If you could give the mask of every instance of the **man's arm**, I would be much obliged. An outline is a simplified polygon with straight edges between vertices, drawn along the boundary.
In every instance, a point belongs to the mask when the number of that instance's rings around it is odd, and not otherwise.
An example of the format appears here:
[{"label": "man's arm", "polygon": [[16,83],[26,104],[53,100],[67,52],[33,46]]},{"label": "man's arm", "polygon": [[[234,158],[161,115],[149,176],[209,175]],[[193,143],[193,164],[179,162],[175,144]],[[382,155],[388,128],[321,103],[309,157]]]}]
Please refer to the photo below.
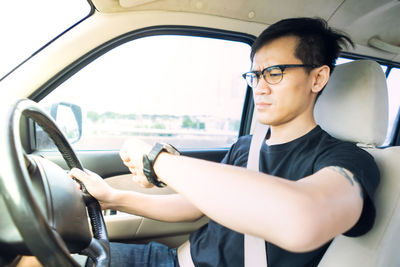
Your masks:
[{"label": "man's arm", "polygon": [[179,194],[159,195],[152,195],[129,191],[124,191],[118,190],[109,203],[109,208],[145,217],[166,222],[174,222],[193,221],[199,219],[203,214],[192,204],[180,195]]},{"label": "man's arm", "polygon": [[219,223],[238,232],[259,236],[285,249],[300,252],[312,250],[322,245],[336,236],[348,230],[357,222],[362,210],[363,200],[360,194],[361,187],[349,171],[338,167],[327,167],[312,175],[295,182],[248,170],[243,168],[209,162],[181,156],[175,156],[164,152],[160,154],[155,163],[154,169],[159,178],[187,199],[203,213]]},{"label": "man's arm", "polygon": [[111,187],[99,176],[91,171],[84,172],[78,169],[72,169],[70,175],[82,181],[87,189],[99,202],[103,210],[104,209],[113,209],[157,220],[170,222],[193,221],[199,218],[203,215],[196,207],[179,194],[161,195],[152,195],[129,191],[115,189]]}]

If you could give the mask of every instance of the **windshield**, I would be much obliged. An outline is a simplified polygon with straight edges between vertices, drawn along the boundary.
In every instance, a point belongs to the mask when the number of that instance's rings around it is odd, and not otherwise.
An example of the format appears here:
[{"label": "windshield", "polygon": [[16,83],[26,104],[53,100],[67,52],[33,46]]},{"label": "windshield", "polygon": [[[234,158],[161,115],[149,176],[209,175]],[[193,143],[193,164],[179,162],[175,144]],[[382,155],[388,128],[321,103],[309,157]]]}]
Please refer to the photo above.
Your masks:
[{"label": "windshield", "polygon": [[0,79],[50,41],[80,20],[90,13],[90,6],[88,2],[84,0],[45,0],[35,1],[23,0],[21,1],[1,1],[0,8],[0,33],[1,37],[0,48]]}]

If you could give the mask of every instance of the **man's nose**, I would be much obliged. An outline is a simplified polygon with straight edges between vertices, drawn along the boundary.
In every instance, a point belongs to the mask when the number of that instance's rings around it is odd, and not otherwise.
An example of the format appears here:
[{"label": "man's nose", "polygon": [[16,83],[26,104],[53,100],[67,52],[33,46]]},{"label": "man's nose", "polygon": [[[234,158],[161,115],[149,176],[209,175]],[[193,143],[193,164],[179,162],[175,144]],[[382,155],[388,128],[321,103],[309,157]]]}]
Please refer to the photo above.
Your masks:
[{"label": "man's nose", "polygon": [[253,88],[255,96],[256,95],[268,94],[267,95],[271,94],[271,90],[270,86],[265,80],[263,77],[260,77],[258,84]]}]

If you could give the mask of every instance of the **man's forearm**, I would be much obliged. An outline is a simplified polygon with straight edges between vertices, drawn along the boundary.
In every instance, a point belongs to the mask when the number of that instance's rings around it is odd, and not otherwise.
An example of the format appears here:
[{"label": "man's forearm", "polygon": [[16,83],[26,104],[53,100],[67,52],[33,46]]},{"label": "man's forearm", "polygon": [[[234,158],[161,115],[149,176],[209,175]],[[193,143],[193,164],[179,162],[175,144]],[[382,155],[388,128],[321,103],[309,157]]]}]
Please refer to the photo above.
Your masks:
[{"label": "man's forearm", "polygon": [[122,190],[116,190],[113,194],[111,203],[107,203],[107,207],[121,211],[157,220],[170,222],[191,221],[195,220],[201,217],[202,213],[193,205],[181,196],[177,194],[163,195],[152,195]]}]

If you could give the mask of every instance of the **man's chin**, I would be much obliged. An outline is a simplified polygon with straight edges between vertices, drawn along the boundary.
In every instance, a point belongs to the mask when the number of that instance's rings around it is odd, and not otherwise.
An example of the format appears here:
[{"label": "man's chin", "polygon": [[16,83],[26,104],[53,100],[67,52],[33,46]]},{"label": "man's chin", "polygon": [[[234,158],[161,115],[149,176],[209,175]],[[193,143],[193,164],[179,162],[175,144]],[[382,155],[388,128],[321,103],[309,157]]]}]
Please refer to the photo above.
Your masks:
[{"label": "man's chin", "polygon": [[265,125],[270,125],[274,123],[274,121],[267,117],[258,115],[257,118],[258,122]]}]

